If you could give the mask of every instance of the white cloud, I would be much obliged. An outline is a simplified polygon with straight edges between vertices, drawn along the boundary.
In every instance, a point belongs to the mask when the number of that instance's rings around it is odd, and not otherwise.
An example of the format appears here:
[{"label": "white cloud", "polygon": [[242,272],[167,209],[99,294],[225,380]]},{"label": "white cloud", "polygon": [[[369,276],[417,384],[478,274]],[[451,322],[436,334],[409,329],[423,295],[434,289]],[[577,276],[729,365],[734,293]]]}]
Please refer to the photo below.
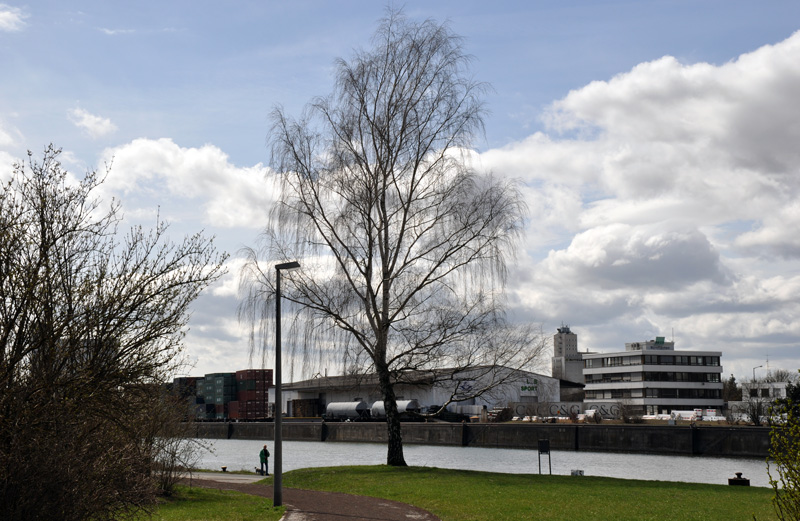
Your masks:
[{"label": "white cloud", "polygon": [[117,127],[112,123],[110,119],[94,115],[83,109],[76,108],[69,111],[68,116],[71,121],[78,127],[82,129],[86,132],[93,138],[97,138],[106,136],[116,131]]},{"label": "white cloud", "polygon": [[6,151],[0,150],[0,182],[4,182],[12,177],[13,170],[13,166],[17,159]]},{"label": "white cloud", "polygon": [[16,149],[21,138],[21,134],[18,129],[9,126],[0,118],[0,182],[10,178],[13,171],[13,165],[21,160],[21,156],[16,155],[21,151]]},{"label": "white cloud", "polygon": [[[795,264],[800,255],[800,146],[800,102],[800,31],[783,42],[761,48],[722,65],[683,64],[671,56],[644,63],[609,80],[592,82],[552,104],[546,115],[549,133],[538,133],[518,143],[481,154],[480,163],[488,169],[524,180],[532,218],[526,245],[532,269],[519,270],[510,301],[530,319],[572,323],[597,342],[604,341],[609,323],[618,325],[613,345],[586,345],[582,347],[620,349],[625,341],[667,334],[674,328],[680,334],[679,347],[717,349],[742,359],[752,356],[752,349],[788,354],[800,338],[800,281]],[[544,259],[536,250],[544,245],[552,248]]]},{"label": "white cloud", "polygon": [[12,32],[21,31],[27,25],[25,21],[28,16],[19,8],[10,6],[6,4],[0,4],[0,31]]},{"label": "white cloud", "polygon": [[111,36],[123,34],[132,34],[136,32],[135,30],[131,29],[116,29],[100,28],[99,30],[105,34]]},{"label": "white cloud", "polygon": [[795,202],[800,194],[800,105],[796,101],[796,92],[800,92],[800,31],[782,43],[765,47],[718,67],[707,64],[682,65],[671,56],[645,63],[606,82],[596,81],[554,103],[547,118],[555,132],[570,132],[564,138],[538,133],[519,143],[483,153],[480,161],[486,168],[524,179],[530,187],[532,216],[540,233],[544,224],[578,232],[620,223],[631,225],[677,223],[708,231],[735,221],[756,223],[754,230],[737,241],[736,246],[769,248],[800,256],[794,232],[799,218]]},{"label": "white cloud", "polygon": [[796,201],[787,201],[783,206],[775,208],[774,212],[764,216],[761,222],[761,226],[756,230],[743,233],[736,238],[736,246],[758,255],[771,255],[775,254],[789,258],[800,258],[800,236],[797,232],[800,228],[800,204]]},{"label": "white cloud", "polygon": [[567,279],[584,287],[588,286],[612,288],[626,287],[657,288],[661,287],[678,288],[705,280],[722,283],[726,280],[719,264],[719,256],[703,234],[695,230],[663,231],[645,226],[635,228],[621,223],[604,227],[598,227],[576,235],[569,247],[565,250],[551,252],[541,266],[563,280]]},{"label": "white cloud", "polygon": [[266,168],[260,164],[249,167],[239,167],[230,163],[226,154],[217,147],[208,144],[198,148],[182,148],[169,139],[163,138],[158,140],[137,139],[128,144],[105,150],[104,155],[105,161],[113,164],[104,188],[130,196],[122,199],[130,199],[136,196],[144,197],[152,201],[161,198],[173,205],[190,204],[191,213],[195,214],[198,201],[204,210],[203,223],[221,228],[243,227],[258,229],[265,225],[268,210],[274,200],[274,190],[265,178]]},{"label": "white cloud", "polygon": [[12,126],[7,126],[9,125],[0,118],[0,149],[10,149],[18,146],[21,136],[21,132]]}]

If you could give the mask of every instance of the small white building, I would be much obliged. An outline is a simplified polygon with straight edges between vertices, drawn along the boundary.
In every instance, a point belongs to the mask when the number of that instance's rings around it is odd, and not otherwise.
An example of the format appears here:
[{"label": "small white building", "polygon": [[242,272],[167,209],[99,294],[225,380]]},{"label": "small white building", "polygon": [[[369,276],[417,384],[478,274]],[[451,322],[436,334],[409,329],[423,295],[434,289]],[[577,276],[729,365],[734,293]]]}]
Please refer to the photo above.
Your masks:
[{"label": "small white building", "polygon": [[766,421],[767,417],[771,414],[770,410],[776,400],[787,398],[787,382],[750,381],[742,383],[742,401],[731,401],[727,403],[728,410],[728,414],[735,419],[760,423]]},{"label": "small white building", "polygon": [[784,398],[787,396],[786,392],[787,382],[780,382],[753,381],[749,382],[743,382],[741,386],[742,390],[742,397],[745,402],[749,398],[762,398],[771,401]]}]

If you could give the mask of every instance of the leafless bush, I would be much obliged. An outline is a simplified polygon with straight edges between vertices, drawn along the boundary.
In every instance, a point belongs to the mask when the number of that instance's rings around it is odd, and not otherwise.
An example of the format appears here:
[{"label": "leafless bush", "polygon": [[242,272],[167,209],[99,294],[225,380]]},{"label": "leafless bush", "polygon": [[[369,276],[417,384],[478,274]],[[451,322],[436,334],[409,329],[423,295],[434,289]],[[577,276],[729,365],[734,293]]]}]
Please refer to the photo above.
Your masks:
[{"label": "leafless bush", "polygon": [[627,400],[624,399],[617,402],[619,410],[618,416],[624,423],[635,424],[643,423],[643,420],[640,411]]},{"label": "leafless bush", "polygon": [[160,385],[177,363],[190,305],[202,289],[219,276],[224,258],[217,255],[210,241],[196,235],[174,244],[166,238],[167,226],[159,222],[151,232],[136,227],[122,238],[117,233],[121,218],[114,203],[105,212],[93,195],[101,180],[92,172],[76,183],[58,163],[59,149],[47,147],[41,163],[29,158],[27,163],[16,165],[11,181],[0,188],[0,465],[0,510],[4,521],[43,519],[104,521],[152,506],[156,492],[153,479],[154,443],[163,433],[147,420],[161,398]]}]

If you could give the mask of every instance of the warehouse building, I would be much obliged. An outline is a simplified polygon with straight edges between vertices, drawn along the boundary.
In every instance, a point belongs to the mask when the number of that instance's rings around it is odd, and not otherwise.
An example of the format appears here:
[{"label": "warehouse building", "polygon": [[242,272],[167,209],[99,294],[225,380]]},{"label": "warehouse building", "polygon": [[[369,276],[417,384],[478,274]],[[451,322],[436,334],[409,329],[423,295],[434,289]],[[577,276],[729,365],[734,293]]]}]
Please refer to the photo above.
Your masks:
[{"label": "warehouse building", "polygon": [[[330,402],[365,402],[370,405],[383,400],[376,374],[341,376],[321,376],[308,380],[283,385],[283,409],[287,416],[304,417],[321,416]],[[515,403],[560,402],[560,387],[558,379],[530,372],[516,371],[507,383],[500,385],[479,397],[456,401],[447,407],[447,411],[470,416],[478,414],[483,410],[508,407]],[[456,383],[463,394],[467,394],[486,385],[489,376],[485,371],[477,370],[472,374],[462,371],[443,382],[439,380],[441,373],[434,377],[431,372],[419,371],[405,376],[403,382],[397,382],[394,388],[397,400],[415,400],[423,410],[440,406],[448,401]]]}]

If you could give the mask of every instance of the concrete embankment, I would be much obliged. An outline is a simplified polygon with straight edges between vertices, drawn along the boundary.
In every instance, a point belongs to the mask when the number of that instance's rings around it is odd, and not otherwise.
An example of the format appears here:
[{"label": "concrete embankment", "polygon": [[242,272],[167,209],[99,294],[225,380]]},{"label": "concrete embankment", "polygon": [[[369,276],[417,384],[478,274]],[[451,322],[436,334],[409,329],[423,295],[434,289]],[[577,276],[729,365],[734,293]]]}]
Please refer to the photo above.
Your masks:
[{"label": "concrete embankment", "polygon": [[[434,445],[448,445],[493,448],[537,449],[539,439],[548,439],[552,450],[631,452],[658,454],[766,458],[769,447],[769,427],[708,427],[633,425],[542,424],[526,423],[500,424],[402,423],[403,443]],[[386,424],[380,422],[325,423],[285,421],[283,425],[283,439],[293,441],[354,442],[387,442]],[[274,423],[196,423],[196,437],[212,439],[274,439]]]}]

